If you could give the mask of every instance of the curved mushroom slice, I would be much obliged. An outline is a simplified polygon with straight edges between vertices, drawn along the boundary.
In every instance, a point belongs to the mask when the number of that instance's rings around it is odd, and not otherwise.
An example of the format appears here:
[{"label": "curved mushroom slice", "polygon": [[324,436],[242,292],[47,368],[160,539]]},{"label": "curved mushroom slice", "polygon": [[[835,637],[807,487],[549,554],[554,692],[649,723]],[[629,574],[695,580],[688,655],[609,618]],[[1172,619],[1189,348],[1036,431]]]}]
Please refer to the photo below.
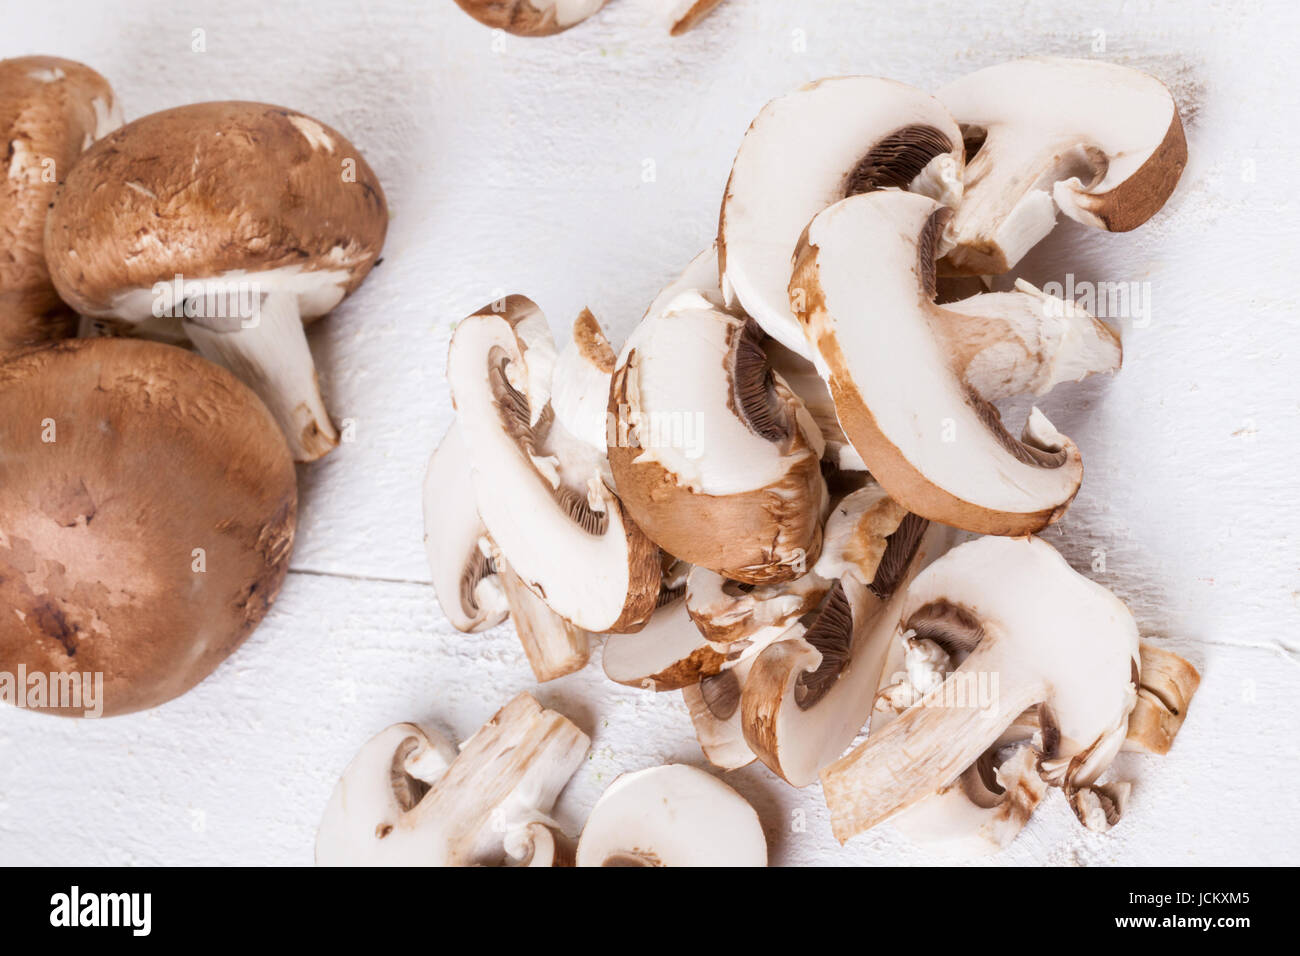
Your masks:
[{"label": "curved mushroom slice", "polygon": [[284,431],[296,460],[311,461],[329,452],[339,440],[323,404],[303,325],[330,311],[359,286],[378,258],[387,229],[387,206],[379,181],[353,144],[324,123],[285,108],[246,102],[211,102],[175,108],[141,118],[99,140],[84,153],[58,187],[47,223],[44,247],[52,281],[62,297],[83,315],[135,324],[158,319],[160,312],[180,320],[200,353],[233,371],[262,398]]},{"label": "curved mushroom slice", "polygon": [[871,711],[873,694],[888,647],[892,608],[896,608],[912,575],[947,545],[948,531],[909,514],[891,535],[872,583],[866,585],[855,572],[837,580],[819,607],[757,656],[744,686],[741,703],[743,728],[748,745],[767,766],[797,788],[814,783],[820,770],[843,753],[866,723]]},{"label": "curved mushroom slice", "polygon": [[1115,232],[1135,229],[1160,209],[1176,187],[1188,155],[1180,116],[1169,90],[1156,79],[1134,69],[1100,61],[1043,57],[1011,61],[970,74],[943,88],[937,95],[956,119],[970,143],[965,174],[965,193],[951,228],[957,244],[943,265],[964,274],[996,274],[1009,271],[1055,224],[1056,209],[1086,225]]},{"label": "curved mushroom slice", "polygon": [[1041,765],[1044,779],[1063,786],[1090,786],[1109,765],[1123,743],[1136,698],[1138,639],[1136,625],[1126,606],[1107,590],[1078,574],[1040,538],[1010,539],[987,537],[961,545],[916,577],[907,590],[899,614],[891,616],[894,633],[910,628],[926,635],[940,633],[974,646],[967,657],[940,685],[854,751],[822,770],[821,776],[836,838],[843,842],[948,786],[977,761],[1026,710],[1036,705],[1050,707],[1056,756]]},{"label": "curved mushroom slice", "polygon": [[767,866],[767,843],[756,813],[743,797],[707,772],[685,765],[667,765],[620,775],[599,798],[578,841],[577,866]]},{"label": "curved mushroom slice", "polygon": [[462,632],[478,632],[500,624],[510,614],[505,592],[492,558],[490,540],[477,512],[470,462],[457,425],[453,423],[430,459],[423,485],[424,543],[439,604],[452,625]]},{"label": "curved mushroom slice", "polygon": [[1078,449],[1035,409],[1019,442],[1004,429],[996,409],[964,381],[950,356],[948,344],[936,327],[954,319],[932,301],[934,248],[950,211],[925,197],[891,190],[848,198],[815,217],[800,243],[790,296],[816,350],[819,370],[829,383],[841,425],[877,481],[908,511],[969,531],[1008,535],[1028,533],[1060,519],[1079,488],[1083,469]]},{"label": "curved mushroom slice", "polygon": [[609,459],[621,500],[646,534],[665,551],[736,580],[757,584],[794,579],[817,557],[826,492],[820,472],[821,438],[805,409],[783,381],[771,372],[760,345],[762,334],[752,323],[714,308],[701,294],[687,291],[671,301],[662,313],[650,313],[632,334],[618,360],[611,385],[610,412],[620,422],[609,448]]},{"label": "curved mushroom slice", "polygon": [[590,657],[590,635],[558,614],[529,588],[510,565],[494,542],[491,546],[491,564],[497,571],[517,634],[537,682],[548,682],[584,668]]},{"label": "curved mushroom slice", "polygon": [[590,445],[604,455],[608,444],[607,412],[611,378],[616,357],[598,322],[588,308],[584,310],[574,322],[571,342],[558,356],[552,373],[551,400],[556,420],[572,435]]},{"label": "curved mushroom slice", "polygon": [[508,865],[524,867],[574,867],[576,845],[557,830],[538,821],[507,832],[504,842],[504,849],[508,859]]},{"label": "curved mushroom slice", "polygon": [[655,607],[661,575],[658,550],[632,522],[605,480],[606,462],[598,452],[557,426],[549,404],[538,413],[530,398],[530,349],[518,329],[541,318],[540,310],[523,296],[512,296],[500,303],[501,312],[486,309],[460,322],[452,338],[448,362],[448,376],[462,434],[472,462],[478,511],[490,536],[521,580],[565,620],[589,632],[634,631],[642,627]]},{"label": "curved mushroom slice", "polygon": [[709,15],[713,10],[721,4],[722,0],[679,0],[671,16],[672,25],[670,29],[670,35],[674,37],[680,36],[690,31]]},{"label": "curved mushroom slice", "polygon": [[1167,754],[1185,718],[1190,702],[1200,683],[1200,674],[1192,664],[1176,654],[1148,643],[1140,645],[1140,674],[1137,703],[1130,717],[1124,749],[1158,755]]},{"label": "curved mushroom slice", "polygon": [[676,690],[698,683],[702,677],[718,673],[725,663],[725,656],[707,644],[687,613],[686,602],[680,598],[656,611],[646,626],[635,634],[609,635],[604,642],[603,665],[607,676],[618,683],[658,691]]},{"label": "curved mushroom slice", "polygon": [[753,657],[743,659],[713,675],[704,677],[698,683],[682,688],[683,700],[687,707],[702,752],[711,764],[725,770],[739,769],[753,762],[756,758],[745,739],[740,704],[744,686],[753,662]]},{"label": "curved mushroom slice", "polygon": [[370,740],[352,761],[332,793],[317,833],[316,862],[320,866],[493,865],[505,862],[507,841],[515,851],[539,834],[526,832],[535,823],[544,822],[560,792],[581,764],[591,741],[571,722],[524,693],[517,696],[462,745],[457,755],[443,741],[411,724],[396,724]]},{"label": "curved mushroom slice", "polygon": [[101,705],[106,716],[158,706],[188,690],[206,677],[252,633],[275,601],[288,569],[296,525],[297,493],[295,470],[282,434],[255,394],[226,371],[186,351],[151,342],[121,339],[74,340],[0,355],[0,594],[0,672],[104,676],[97,705],[87,681],[79,706],[51,701],[46,711],[82,716]]},{"label": "curved mushroom slice", "polygon": [[807,359],[813,354],[786,295],[792,256],[809,221],[825,208],[848,196],[889,187],[911,189],[951,203],[960,199],[963,146],[960,130],[940,101],[922,91],[885,79],[852,76],[820,80],[767,103],[748,130],[735,159],[720,213],[718,244],[722,287],[729,303],[737,301],[770,336]]},{"label": "curved mushroom slice", "polygon": [[64,305],[51,283],[43,249],[46,214],[58,184],[88,145],[122,125],[121,108],[108,82],[95,71],[78,62],[49,56],[31,56],[0,60],[0,143],[6,144],[6,176],[0,184],[0,236],[4,236],[4,255],[0,257],[0,351],[75,336],[79,319]]},{"label": "curved mushroom slice", "polygon": [[608,0],[455,0],[461,9],[483,24],[518,36],[535,37],[554,35],[575,26],[600,10]]}]

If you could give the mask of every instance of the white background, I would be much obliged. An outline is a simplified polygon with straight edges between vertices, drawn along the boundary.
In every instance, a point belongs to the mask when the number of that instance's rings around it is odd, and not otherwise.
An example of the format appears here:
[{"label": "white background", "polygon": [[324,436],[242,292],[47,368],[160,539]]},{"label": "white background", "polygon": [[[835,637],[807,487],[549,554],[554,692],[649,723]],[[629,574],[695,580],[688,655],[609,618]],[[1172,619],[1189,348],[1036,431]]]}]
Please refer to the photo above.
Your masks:
[{"label": "white background", "polygon": [[[421,546],[420,482],[427,457],[451,419],[443,368],[450,324],[503,291],[528,293],[546,309],[561,341],[578,310],[588,305],[620,341],[656,292],[711,236],[732,156],[749,122],[765,101],[817,76],[847,73],[881,74],[931,89],[964,72],[1026,53],[1096,56],[1150,70],[1172,88],[1186,121],[1191,160],[1171,204],[1140,232],[1111,237],[1066,222],[1021,265],[1027,279],[1149,280],[1155,314],[1147,327],[1125,329],[1125,369],[1114,379],[1058,389],[1043,408],[1082,448],[1088,476],[1069,517],[1045,535],[1079,568],[1113,589],[1133,608],[1145,636],[1192,659],[1205,678],[1172,754],[1162,759],[1124,755],[1116,769],[1135,784],[1129,815],[1110,835],[1084,833],[1055,792],[999,862],[1062,864],[1292,863],[1300,843],[1300,555],[1296,281],[1297,5],[1270,3],[729,0],[697,30],[675,41],[666,32],[667,0],[615,0],[596,18],[556,39],[494,39],[449,1],[177,2],[5,2],[0,57],[42,52],[86,61],[111,79],[130,118],[191,101],[243,98],[274,102],[317,116],[348,134],[379,173],[394,215],[382,266],[312,337],[324,390],[335,419],[356,419],[356,441],[300,471],[301,515],[293,566],[276,607],[246,645],[194,692],[150,713],[101,721],[71,721],[0,708],[0,863],[310,864],[315,826],[337,775],[368,736],[396,720],[425,720],[462,739],[533,679],[510,626],[472,637],[451,630],[435,603]],[[604,680],[597,660],[585,671],[535,690],[595,737],[590,758],[561,799],[558,817],[572,834],[615,774],[667,761],[702,762],[679,694],[641,693]],[[936,861],[884,826],[840,849],[831,837],[818,787],[796,792],[757,766],[726,778],[756,805],[777,862],[848,864]],[[206,53],[191,53],[192,30],[206,30]]]}]

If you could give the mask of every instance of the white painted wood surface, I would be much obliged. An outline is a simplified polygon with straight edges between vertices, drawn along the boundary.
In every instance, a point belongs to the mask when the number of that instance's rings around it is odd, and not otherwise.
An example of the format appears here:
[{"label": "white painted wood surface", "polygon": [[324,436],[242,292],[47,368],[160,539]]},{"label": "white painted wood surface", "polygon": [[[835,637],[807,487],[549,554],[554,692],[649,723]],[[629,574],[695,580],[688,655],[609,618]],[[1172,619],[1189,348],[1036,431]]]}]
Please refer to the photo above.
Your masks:
[{"label": "white painted wood surface", "polygon": [[[312,337],[333,415],[356,420],[356,440],[301,473],[302,511],[293,569],[273,612],[244,648],[190,695],[148,714],[102,721],[67,721],[0,709],[0,863],[309,864],[317,819],[338,773],[370,734],[395,720],[427,720],[463,738],[533,679],[510,627],[473,637],[452,632],[436,606],[422,554],[419,485],[426,458],[451,418],[443,367],[451,323],[504,290],[526,292],[547,309],[559,336],[585,304],[621,339],[659,288],[710,238],[734,149],[763,102],[816,76],[879,73],[931,89],[963,72],[1026,53],[1098,56],[1150,70],[1172,87],[1186,118],[1191,161],[1170,206],[1139,233],[1101,236],[1066,221],[1022,266],[1030,280],[1138,280],[1152,283],[1151,322],[1125,331],[1125,369],[1113,380],[1059,389],[1043,408],[1083,449],[1088,476],[1069,517],[1046,535],[1072,562],[1129,601],[1147,637],[1191,658],[1205,678],[1172,755],[1121,758],[1118,772],[1136,783],[1128,817],[1107,836],[1084,833],[1056,792],[999,862],[1061,864],[1292,863],[1300,846],[1300,526],[1296,506],[1300,409],[1295,170],[1299,7],[1281,2],[878,3],[873,0],[730,0],[693,33],[671,41],[665,29],[670,0],[615,0],[596,18],[557,39],[501,41],[445,0],[345,0],[290,3],[46,0],[7,6],[0,56],[45,52],[87,61],[114,82],[130,118],[184,102],[231,97],[272,101],[318,116],[349,134],[379,173],[394,213],[383,265]],[[563,797],[558,814],[571,833],[615,774],[669,760],[702,763],[681,699],[614,686],[595,664],[536,692],[595,736],[590,760]],[[938,861],[885,826],[841,849],[832,839],[818,788],[795,792],[758,767],[727,776],[759,809],[777,863],[871,864]],[[193,31],[202,29],[207,52],[191,52]]]}]

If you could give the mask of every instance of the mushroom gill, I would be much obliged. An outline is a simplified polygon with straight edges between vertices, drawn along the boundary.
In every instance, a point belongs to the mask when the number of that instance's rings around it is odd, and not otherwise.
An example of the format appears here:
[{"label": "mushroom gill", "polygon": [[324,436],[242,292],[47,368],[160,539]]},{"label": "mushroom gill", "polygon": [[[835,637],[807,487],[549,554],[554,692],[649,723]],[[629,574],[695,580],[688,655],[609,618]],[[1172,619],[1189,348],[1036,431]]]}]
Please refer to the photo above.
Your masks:
[{"label": "mushroom gill", "polygon": [[937,601],[926,604],[915,611],[904,623],[904,630],[913,632],[916,639],[932,641],[950,655],[970,653],[983,637],[983,627],[977,617],[969,610],[959,605],[945,601]]},{"label": "mushroom gill", "polygon": [[472,550],[465,563],[459,585],[459,594],[462,607],[468,616],[473,617],[480,611],[476,595],[476,588],[482,580],[497,573],[497,569],[494,562],[476,546]]},{"label": "mushroom gill", "polygon": [[850,659],[854,625],[852,609],[841,582],[837,580],[823,599],[819,607],[801,619],[807,628],[802,638],[823,656],[817,668],[800,676],[795,687],[795,703],[802,710],[807,710],[816,704],[832,686]]},{"label": "mushroom gill", "polygon": [[873,579],[868,586],[872,593],[885,601],[894,593],[905,574],[929,525],[929,521],[916,514],[908,513],[886,540],[886,546]]},{"label": "mushroom gill", "polygon": [[765,335],[754,320],[746,320],[739,330],[732,349],[731,390],[730,405],[754,432],[772,443],[786,443],[792,438],[792,429],[785,408],[776,392],[774,376],[767,355],[761,346]]},{"label": "mushroom gill", "polygon": [[925,168],[935,158],[950,151],[953,145],[942,131],[927,125],[911,125],[899,129],[878,141],[849,174],[844,191],[845,197],[887,188],[906,188]]},{"label": "mushroom gill", "polygon": [[[421,801],[430,788],[429,784],[411,775],[406,769],[406,762],[421,744],[416,737],[412,736],[404,739],[395,751],[390,770],[390,779],[394,797],[403,812],[409,812]],[[382,837],[388,833],[378,833]]]},{"label": "mushroom gill", "polygon": [[700,682],[699,686],[702,698],[710,713],[720,721],[726,721],[734,714],[741,701],[741,685],[733,670],[724,670],[714,675],[704,677]]}]

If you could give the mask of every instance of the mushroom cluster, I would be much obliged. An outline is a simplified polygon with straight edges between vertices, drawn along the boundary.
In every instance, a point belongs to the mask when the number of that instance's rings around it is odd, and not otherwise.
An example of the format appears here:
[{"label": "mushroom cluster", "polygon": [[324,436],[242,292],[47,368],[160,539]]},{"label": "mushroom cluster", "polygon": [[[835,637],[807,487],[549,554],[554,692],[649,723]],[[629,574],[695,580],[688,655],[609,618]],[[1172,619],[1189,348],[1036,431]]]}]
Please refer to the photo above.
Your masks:
[{"label": "mushroom cluster", "polygon": [[538,681],[582,668],[597,637],[610,679],[652,691],[680,690],[705,758],[728,771],[758,760],[794,787],[822,782],[835,834],[843,841],[889,818],[914,837],[973,850],[999,849],[1015,836],[1050,787],[1059,787],[1084,826],[1104,830],[1120,817],[1128,785],[1102,781],[1120,749],[1166,753],[1200,679],[1188,661],[1139,640],[1137,624],[1119,599],[1073,570],[1037,533],[1064,516],[1083,481],[1082,451],[1034,407],[1018,437],[1005,428],[996,403],[1121,367],[1119,330],[1022,280],[985,292],[1065,215],[1102,231],[1132,230],[1156,213],[1173,191],[1187,157],[1180,116],[1166,87],[1137,70],[1096,61],[1036,57],[981,70],[932,95],[890,80],[845,76],[814,82],[765,106],[743,137],[722,201],[716,242],[656,297],[621,348],[614,349],[589,311],[575,322],[571,343],[558,353],[539,307],[521,295],[495,300],[455,326],[447,365],[456,421],[432,458],[425,487],[426,541],[438,598],[453,626],[475,632],[513,618]]},{"label": "mushroom cluster", "polygon": [[[359,153],[337,130],[293,110],[256,103],[213,101],[166,110],[127,123],[109,83],[89,67],[52,56],[0,60],[0,126],[10,157],[0,197],[0,595],[0,671],[52,674],[62,682],[103,676],[103,715],[120,714],[161,704],[200,682],[252,632],[274,601],[287,572],[298,512],[294,461],[311,461],[331,450],[340,438],[324,406],[304,328],[354,291],[377,261],[387,228],[387,207],[379,181]],[[52,698],[26,705],[51,714],[84,712]]]}]

